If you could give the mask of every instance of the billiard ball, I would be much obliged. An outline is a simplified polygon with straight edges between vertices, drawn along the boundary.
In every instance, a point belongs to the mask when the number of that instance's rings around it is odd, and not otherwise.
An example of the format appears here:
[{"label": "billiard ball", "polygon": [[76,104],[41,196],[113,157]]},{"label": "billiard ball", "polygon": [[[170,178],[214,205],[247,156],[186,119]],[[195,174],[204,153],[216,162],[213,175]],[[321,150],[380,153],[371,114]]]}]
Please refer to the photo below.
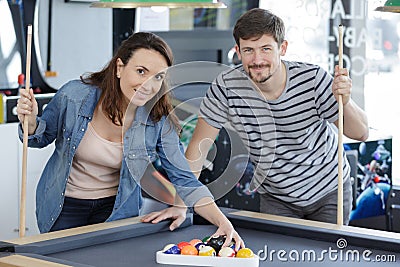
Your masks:
[{"label": "billiard ball", "polygon": [[184,255],[198,255],[198,250],[192,245],[188,245],[184,246],[181,250],[181,254]]},{"label": "billiard ball", "polygon": [[198,255],[201,256],[216,256],[216,252],[214,248],[210,246],[204,246],[200,248],[199,253]]},{"label": "billiard ball", "polygon": [[202,240],[198,239],[191,239],[193,240],[189,241],[189,245],[190,244],[194,246],[196,246],[196,244],[201,243],[203,243]]},{"label": "billiard ball", "polygon": [[[236,251],[236,245],[235,241],[232,240],[232,241],[228,243],[227,247],[229,247]],[[237,250],[238,250],[242,247],[238,247]]]},{"label": "billiard ball", "polygon": [[173,244],[169,244],[165,246],[162,251],[164,252],[162,253],[169,254],[180,254],[180,250],[177,245]]},{"label": "billiard ball", "polygon": [[182,248],[188,245],[191,245],[187,242],[184,241],[177,244],[177,245],[180,250],[182,250]]},{"label": "billiard ball", "polygon": [[226,239],[226,236],[216,236],[218,237],[214,237],[210,238],[207,242],[207,246],[208,245],[214,248],[217,253],[218,253],[224,243]]},{"label": "billiard ball", "polygon": [[207,245],[206,243],[201,242],[196,244],[195,245],[196,248],[199,252],[201,248]]},{"label": "billiard ball", "polygon": [[223,257],[235,257],[236,253],[235,252],[232,248],[228,247],[222,247],[219,252],[218,255],[218,256]]},{"label": "billiard ball", "polygon": [[204,243],[206,243],[210,238],[210,236],[207,236],[203,238],[202,241]]},{"label": "billiard ball", "polygon": [[242,248],[236,253],[236,257],[239,258],[249,258],[254,257],[254,254],[252,250],[248,248]]}]

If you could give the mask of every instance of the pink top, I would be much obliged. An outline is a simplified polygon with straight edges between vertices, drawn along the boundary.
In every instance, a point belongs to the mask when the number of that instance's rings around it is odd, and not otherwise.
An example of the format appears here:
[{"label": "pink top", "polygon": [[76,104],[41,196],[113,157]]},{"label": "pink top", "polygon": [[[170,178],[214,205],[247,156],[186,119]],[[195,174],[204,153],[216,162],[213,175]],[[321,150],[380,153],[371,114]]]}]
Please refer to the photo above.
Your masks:
[{"label": "pink top", "polygon": [[123,147],[121,143],[112,142],[103,138],[96,133],[91,123],[89,123],[89,127],[76,151],[76,153],[73,159],[72,166],[66,189],[65,196],[81,199],[97,199],[116,195],[119,183],[120,170],[122,161],[122,151]]}]

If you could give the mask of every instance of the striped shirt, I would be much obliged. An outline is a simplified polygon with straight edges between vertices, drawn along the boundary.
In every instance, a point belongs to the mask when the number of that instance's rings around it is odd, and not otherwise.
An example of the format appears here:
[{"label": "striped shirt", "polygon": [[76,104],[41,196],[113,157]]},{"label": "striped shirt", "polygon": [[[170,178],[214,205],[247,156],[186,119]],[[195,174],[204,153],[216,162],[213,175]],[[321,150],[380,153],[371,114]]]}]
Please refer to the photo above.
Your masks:
[{"label": "striped shirt", "polygon": [[[338,166],[337,162],[338,142],[336,125],[331,124],[338,119],[338,105],[331,88],[333,79],[325,70],[318,66],[299,62],[281,61],[286,65],[287,77],[286,86],[281,96],[274,100],[266,100],[258,89],[244,71],[242,66],[220,73],[208,90],[200,108],[200,116],[210,125],[219,129],[223,127],[234,128],[248,150],[251,160],[255,166],[254,176],[252,180],[252,186],[260,193],[268,193],[281,200],[302,207],[310,205],[314,203],[337,188]],[[345,182],[350,176],[350,168],[345,156],[343,156],[343,178]]]}]

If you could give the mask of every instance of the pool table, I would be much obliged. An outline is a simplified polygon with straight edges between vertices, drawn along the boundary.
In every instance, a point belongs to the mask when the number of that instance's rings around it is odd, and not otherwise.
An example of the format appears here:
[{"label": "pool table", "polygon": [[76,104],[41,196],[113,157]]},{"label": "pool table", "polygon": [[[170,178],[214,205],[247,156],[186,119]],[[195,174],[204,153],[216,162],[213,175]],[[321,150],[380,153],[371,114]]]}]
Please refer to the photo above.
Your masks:
[{"label": "pool table", "polygon": [[[156,252],[169,243],[176,243],[197,238],[201,239],[215,232],[216,226],[204,224],[193,224],[193,218],[188,216],[182,227],[172,232],[168,231],[169,222],[154,224],[141,223],[138,217],[108,223],[104,223],[33,236],[0,242],[0,266],[39,266],[43,267],[62,266],[75,266],[79,267],[96,266],[116,267],[121,266],[159,267],[173,265],[164,265],[156,263]],[[270,215],[247,211],[224,209],[224,212],[234,225],[245,241],[247,247],[251,248],[260,257],[259,266],[365,266],[398,266],[400,259],[400,234],[389,232],[303,220]]]}]

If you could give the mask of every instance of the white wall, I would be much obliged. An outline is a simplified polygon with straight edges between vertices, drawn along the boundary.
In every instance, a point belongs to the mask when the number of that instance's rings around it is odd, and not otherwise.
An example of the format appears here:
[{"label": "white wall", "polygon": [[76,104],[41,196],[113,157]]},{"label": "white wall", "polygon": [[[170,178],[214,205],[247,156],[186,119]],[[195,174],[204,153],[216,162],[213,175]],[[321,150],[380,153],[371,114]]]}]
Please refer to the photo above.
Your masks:
[{"label": "white wall", "polygon": [[[22,145],[17,134],[18,123],[8,123],[6,124],[0,124],[0,146],[2,149],[0,155],[1,168],[0,183],[1,183],[0,190],[1,201],[0,202],[0,240],[5,240],[19,237],[19,222],[20,196],[22,172],[22,155],[23,157]],[[45,164],[52,153],[54,149],[54,144],[42,149],[29,148],[27,152],[27,159],[26,204],[26,210],[25,214],[26,220],[26,236],[34,235],[39,233],[36,221],[35,210],[36,186]]]},{"label": "white wall", "polygon": [[[52,0],[53,6],[52,5],[51,44],[51,70],[59,74],[55,77],[46,78],[48,82],[53,88],[57,89],[66,82],[72,79],[76,79],[86,72],[92,72],[100,70],[111,58],[113,53],[112,48],[112,9],[106,8],[91,8],[89,2],[64,2],[64,0]],[[48,29],[48,0],[39,0],[39,8],[38,25],[40,42],[40,51],[43,62],[43,71],[46,71],[47,53]]]}]

